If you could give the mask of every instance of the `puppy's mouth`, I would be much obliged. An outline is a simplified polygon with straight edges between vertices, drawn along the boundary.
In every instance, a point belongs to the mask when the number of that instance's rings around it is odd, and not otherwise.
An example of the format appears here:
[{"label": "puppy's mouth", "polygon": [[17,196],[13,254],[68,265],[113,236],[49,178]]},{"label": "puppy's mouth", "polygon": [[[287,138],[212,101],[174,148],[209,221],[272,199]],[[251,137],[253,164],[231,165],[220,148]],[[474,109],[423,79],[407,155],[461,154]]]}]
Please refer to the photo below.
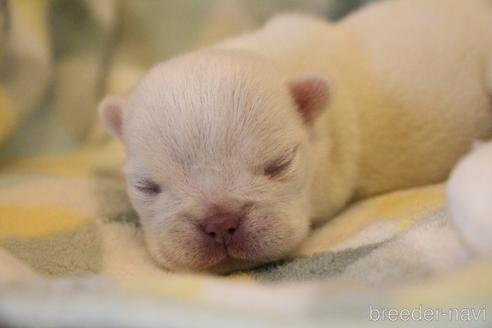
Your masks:
[{"label": "puppy's mouth", "polygon": [[214,272],[217,273],[225,273],[257,266],[269,260],[262,255],[263,251],[257,246],[258,242],[252,238],[245,232],[240,227],[234,236],[225,242],[219,243],[213,238],[208,238],[199,242],[199,251],[201,259],[205,262],[202,266],[194,268],[194,270]]},{"label": "puppy's mouth", "polygon": [[[255,255],[250,251],[251,259],[244,256],[238,257],[238,249],[233,245],[211,245],[207,242],[191,247],[189,252],[194,254],[187,258],[178,259],[178,258],[171,256],[165,257],[172,262],[179,271],[208,272],[219,274],[225,274],[241,270],[253,268],[259,266],[268,261],[269,260],[257,260]],[[243,254],[245,250],[241,249],[239,254]],[[164,251],[163,253],[168,253]]]},{"label": "puppy's mouth", "polygon": [[[243,221],[239,227],[234,231],[234,235],[218,238],[214,235],[205,234],[197,227],[193,227],[194,232],[185,239],[180,239],[179,243],[171,248],[179,249],[179,257],[175,252],[171,252],[170,244],[166,247],[162,247],[160,251],[163,256],[173,264],[173,269],[177,269],[181,271],[203,271],[224,274],[234,271],[252,268],[259,266],[267,262],[278,260],[284,252],[279,252],[278,248],[272,255],[272,247],[276,248],[279,246],[271,241],[275,240],[275,233],[271,230],[273,225],[264,225],[260,227]],[[260,220],[261,223],[269,220]],[[282,249],[286,246],[282,244]]]}]

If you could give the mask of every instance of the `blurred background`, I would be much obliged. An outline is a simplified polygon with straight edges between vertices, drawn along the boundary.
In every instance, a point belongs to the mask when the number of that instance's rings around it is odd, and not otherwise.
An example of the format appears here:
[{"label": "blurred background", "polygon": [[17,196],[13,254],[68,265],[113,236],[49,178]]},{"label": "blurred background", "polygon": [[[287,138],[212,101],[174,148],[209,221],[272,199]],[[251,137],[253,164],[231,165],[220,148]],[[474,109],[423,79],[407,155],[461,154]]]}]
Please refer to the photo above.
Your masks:
[{"label": "blurred background", "polygon": [[97,121],[96,109],[99,101],[105,94],[125,95],[152,64],[195,48],[209,45],[228,37],[252,30],[262,25],[268,18],[276,13],[290,11],[308,12],[335,21],[369,0],[122,0],[0,0],[0,167],[5,168],[14,159],[61,153],[104,142],[107,138]]}]

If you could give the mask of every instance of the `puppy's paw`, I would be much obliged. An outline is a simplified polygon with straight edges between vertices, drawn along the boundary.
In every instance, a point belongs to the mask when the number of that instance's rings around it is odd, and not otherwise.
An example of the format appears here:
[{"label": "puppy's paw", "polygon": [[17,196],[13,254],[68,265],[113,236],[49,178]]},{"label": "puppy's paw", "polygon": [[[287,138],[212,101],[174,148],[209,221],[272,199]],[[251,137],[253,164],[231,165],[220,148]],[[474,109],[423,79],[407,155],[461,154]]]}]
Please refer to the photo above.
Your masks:
[{"label": "puppy's paw", "polygon": [[476,253],[481,256],[492,258],[492,142],[486,143],[476,143],[472,151],[463,158],[457,165],[453,171],[447,187],[448,205],[452,222],[456,226],[467,245]]}]

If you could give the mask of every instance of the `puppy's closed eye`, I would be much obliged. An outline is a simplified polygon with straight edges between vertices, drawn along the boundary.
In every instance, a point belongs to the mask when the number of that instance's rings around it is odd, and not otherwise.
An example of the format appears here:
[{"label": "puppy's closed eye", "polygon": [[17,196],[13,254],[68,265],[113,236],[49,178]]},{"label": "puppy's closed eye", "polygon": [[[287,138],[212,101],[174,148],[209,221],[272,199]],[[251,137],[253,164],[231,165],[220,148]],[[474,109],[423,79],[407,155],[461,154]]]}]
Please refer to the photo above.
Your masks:
[{"label": "puppy's closed eye", "polygon": [[275,178],[279,177],[285,173],[290,168],[293,161],[295,157],[297,151],[297,147],[294,147],[293,149],[284,155],[270,162],[265,166],[264,171],[264,175],[271,178]]},{"label": "puppy's closed eye", "polygon": [[161,186],[157,183],[151,180],[147,179],[139,179],[134,183],[134,187],[139,191],[147,195],[152,196],[159,194],[162,190],[161,191]]}]

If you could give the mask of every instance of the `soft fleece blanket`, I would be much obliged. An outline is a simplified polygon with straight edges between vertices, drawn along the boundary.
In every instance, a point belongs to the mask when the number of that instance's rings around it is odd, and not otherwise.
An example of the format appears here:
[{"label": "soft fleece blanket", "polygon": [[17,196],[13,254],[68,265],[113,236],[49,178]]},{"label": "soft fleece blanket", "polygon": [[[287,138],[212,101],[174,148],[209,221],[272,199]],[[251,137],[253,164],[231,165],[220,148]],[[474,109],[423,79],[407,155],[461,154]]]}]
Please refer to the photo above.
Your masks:
[{"label": "soft fleece blanket", "polygon": [[[194,327],[214,326],[323,327],[342,323],[360,327],[375,322],[383,327],[395,323],[382,310],[413,313],[410,321],[401,316],[395,322],[416,325],[424,323],[445,327],[462,326],[490,327],[492,314],[492,263],[478,259],[461,243],[459,235],[449,222],[443,184],[399,191],[353,204],[331,221],[316,229],[295,254],[281,262],[223,277],[200,274],[179,274],[167,272],[155,264],[146,251],[137,217],[128,202],[119,168],[124,158],[123,148],[103,133],[95,118],[94,107],[103,92],[124,93],[154,58],[132,54],[136,42],[150,54],[163,54],[150,26],[156,29],[155,6],[150,8],[140,2],[84,2],[14,0],[1,2],[0,82],[0,325],[38,327]],[[241,1],[216,1],[206,16],[199,9],[181,8],[204,18],[194,29],[206,32],[197,43],[208,42],[223,36],[221,31],[254,25],[256,14],[248,13]],[[149,35],[137,41],[124,33],[127,24]],[[330,3],[312,1],[309,8],[319,12],[333,13]],[[181,5],[161,2],[173,11]],[[218,26],[214,17],[229,17]]]}]

